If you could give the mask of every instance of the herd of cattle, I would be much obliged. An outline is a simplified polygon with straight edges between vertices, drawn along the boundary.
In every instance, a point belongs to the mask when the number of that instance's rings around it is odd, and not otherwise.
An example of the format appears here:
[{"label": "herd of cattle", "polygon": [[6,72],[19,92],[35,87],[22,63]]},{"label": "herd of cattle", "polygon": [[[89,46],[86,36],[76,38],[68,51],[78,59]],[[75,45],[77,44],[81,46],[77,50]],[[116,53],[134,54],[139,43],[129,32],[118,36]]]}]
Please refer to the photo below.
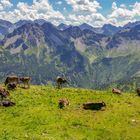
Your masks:
[{"label": "herd of cattle", "polygon": [[[13,90],[16,89],[16,88],[18,84],[20,88],[22,84],[22,88],[30,88],[30,86],[31,78],[29,77],[22,77],[12,76],[8,76],[5,81],[4,83],[6,88],[0,87],[0,95],[1,99],[0,106],[8,107],[11,106],[15,105],[15,103],[9,100],[4,100],[4,98],[8,98],[6,97],[10,96],[9,90]],[[107,105],[103,102],[98,102],[96,103],[87,103],[83,104],[83,108],[85,109],[96,110],[101,110],[103,106],[104,107]],[[62,86],[64,83],[68,83],[68,81],[63,77],[58,76],[56,79],[57,88],[62,88]],[[58,103],[59,107],[59,108],[63,108],[69,105],[69,101],[66,99],[60,99]],[[113,88],[112,91],[112,93],[120,95],[122,94],[121,90],[117,89],[118,88]],[[139,97],[140,95],[140,88],[137,88],[136,91],[138,95]]]},{"label": "herd of cattle", "polygon": [[0,87],[0,93],[1,99],[0,106],[8,107],[11,106],[15,105],[15,103],[9,100],[4,100],[4,98],[8,98],[6,97],[10,96],[9,90],[13,90],[16,89],[16,88],[18,84],[21,88],[21,85],[22,83],[23,85],[22,87],[25,88],[29,88],[30,86],[30,82],[31,78],[29,77],[22,77],[12,76],[8,76],[5,81],[4,83],[6,88],[8,89],[6,89],[2,87]]}]

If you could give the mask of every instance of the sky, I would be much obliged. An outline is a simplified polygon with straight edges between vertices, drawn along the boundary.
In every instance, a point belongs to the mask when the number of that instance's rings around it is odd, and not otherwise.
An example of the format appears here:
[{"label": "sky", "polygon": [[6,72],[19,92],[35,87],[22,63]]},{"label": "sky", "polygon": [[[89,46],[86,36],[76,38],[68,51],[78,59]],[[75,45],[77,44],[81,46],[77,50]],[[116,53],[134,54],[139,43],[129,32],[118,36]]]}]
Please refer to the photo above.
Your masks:
[{"label": "sky", "polygon": [[87,23],[95,27],[99,27],[105,24],[112,24],[118,26],[123,26],[123,25],[128,23],[129,22],[134,22],[140,20],[140,0],[0,0],[0,19],[2,19],[10,21],[14,23],[20,20],[29,20],[40,19],[44,19],[51,22],[56,25],[63,23],[67,24],[78,25],[83,23]]}]

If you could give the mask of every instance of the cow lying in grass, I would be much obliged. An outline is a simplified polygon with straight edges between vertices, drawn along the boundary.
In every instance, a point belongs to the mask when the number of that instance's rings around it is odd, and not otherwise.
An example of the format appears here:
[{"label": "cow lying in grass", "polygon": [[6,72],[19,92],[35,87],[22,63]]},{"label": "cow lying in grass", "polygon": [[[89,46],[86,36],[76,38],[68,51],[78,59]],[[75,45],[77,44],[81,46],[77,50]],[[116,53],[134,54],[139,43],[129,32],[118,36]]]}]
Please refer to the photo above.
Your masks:
[{"label": "cow lying in grass", "polygon": [[22,82],[24,84],[24,88],[30,88],[30,84],[31,78],[29,77],[20,77],[19,80],[20,85]]},{"label": "cow lying in grass", "polygon": [[56,79],[57,86],[58,88],[62,88],[62,84],[67,83],[68,83],[66,79],[62,77],[58,76]]},{"label": "cow lying in grass", "polygon": [[5,86],[11,83],[13,83],[18,84],[19,80],[20,79],[16,76],[8,76],[5,81],[4,84],[5,82]]},{"label": "cow lying in grass", "polygon": [[0,106],[2,106],[7,107],[17,105],[15,103],[10,101],[11,100],[4,100],[0,102]]},{"label": "cow lying in grass", "polygon": [[103,102],[98,102],[96,103],[87,103],[83,104],[83,108],[87,110],[100,110],[107,105]]},{"label": "cow lying in grass", "polygon": [[10,93],[4,89],[5,88],[0,87],[0,92],[1,100],[3,100],[3,98],[7,98],[7,96],[10,96]]},{"label": "cow lying in grass", "polygon": [[112,91],[112,93],[116,94],[121,95],[121,90],[117,89],[118,88],[113,88]]},{"label": "cow lying in grass", "polygon": [[60,99],[58,105],[59,103],[59,108],[63,108],[69,105],[69,101],[66,99]]}]

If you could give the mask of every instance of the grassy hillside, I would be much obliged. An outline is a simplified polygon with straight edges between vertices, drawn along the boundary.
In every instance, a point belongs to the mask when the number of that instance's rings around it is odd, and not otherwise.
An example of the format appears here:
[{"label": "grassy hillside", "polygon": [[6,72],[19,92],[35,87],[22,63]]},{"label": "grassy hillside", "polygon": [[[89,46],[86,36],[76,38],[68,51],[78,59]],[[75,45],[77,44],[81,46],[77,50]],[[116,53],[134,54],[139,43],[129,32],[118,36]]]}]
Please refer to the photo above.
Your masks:
[{"label": "grassy hillside", "polygon": [[[140,140],[140,97],[130,93],[121,95],[122,96],[112,94],[110,91],[97,91],[85,89],[78,89],[66,88],[59,90],[52,87],[42,86],[31,86],[31,89],[22,89],[18,88],[16,91],[12,91],[10,97],[9,97],[12,101],[16,102],[16,106],[11,107],[7,108],[0,107],[0,140],[62,140]],[[82,109],[82,104],[88,102],[96,102],[99,101],[104,101],[107,105],[105,110],[101,111],[94,111],[86,110]],[[58,100],[62,98],[66,98],[70,100],[70,105],[64,109],[58,109]]]}]

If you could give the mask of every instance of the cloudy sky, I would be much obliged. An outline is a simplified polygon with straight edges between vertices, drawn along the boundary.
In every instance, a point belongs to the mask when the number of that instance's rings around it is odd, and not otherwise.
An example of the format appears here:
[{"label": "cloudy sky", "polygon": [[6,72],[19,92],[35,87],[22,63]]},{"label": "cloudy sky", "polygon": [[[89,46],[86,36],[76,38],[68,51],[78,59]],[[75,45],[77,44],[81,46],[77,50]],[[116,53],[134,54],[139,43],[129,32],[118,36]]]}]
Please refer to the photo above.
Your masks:
[{"label": "cloudy sky", "polygon": [[113,24],[117,26],[123,25],[129,22],[133,22],[139,20],[140,20],[140,0],[0,0],[0,18],[8,20],[12,22],[15,22],[22,19],[34,20],[35,19],[45,19],[48,21],[50,21],[55,24],[59,24],[61,23],[77,25],[84,23],[87,23],[93,26],[101,26],[104,24],[110,23]]}]

